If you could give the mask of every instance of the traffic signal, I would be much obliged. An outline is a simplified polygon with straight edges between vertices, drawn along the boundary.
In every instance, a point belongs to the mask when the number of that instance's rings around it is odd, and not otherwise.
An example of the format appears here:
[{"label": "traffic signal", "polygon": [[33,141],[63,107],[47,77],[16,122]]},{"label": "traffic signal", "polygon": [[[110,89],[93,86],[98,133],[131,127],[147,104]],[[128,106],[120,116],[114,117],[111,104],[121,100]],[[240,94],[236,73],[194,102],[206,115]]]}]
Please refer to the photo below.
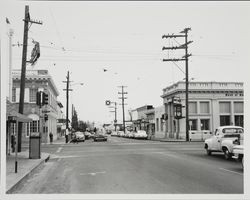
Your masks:
[{"label": "traffic signal", "polygon": [[44,116],[44,120],[47,121],[48,119],[48,115],[46,113]]},{"label": "traffic signal", "polygon": [[43,96],[42,99],[43,97],[42,104],[43,105],[47,105],[48,103],[48,94],[47,94],[43,92]]},{"label": "traffic signal", "polygon": [[36,94],[36,104],[39,106],[41,106],[41,100],[42,92],[40,91],[39,90]]},{"label": "traffic signal", "polygon": [[175,118],[177,119],[181,119],[182,117],[182,105],[180,104],[176,104],[175,107]]}]

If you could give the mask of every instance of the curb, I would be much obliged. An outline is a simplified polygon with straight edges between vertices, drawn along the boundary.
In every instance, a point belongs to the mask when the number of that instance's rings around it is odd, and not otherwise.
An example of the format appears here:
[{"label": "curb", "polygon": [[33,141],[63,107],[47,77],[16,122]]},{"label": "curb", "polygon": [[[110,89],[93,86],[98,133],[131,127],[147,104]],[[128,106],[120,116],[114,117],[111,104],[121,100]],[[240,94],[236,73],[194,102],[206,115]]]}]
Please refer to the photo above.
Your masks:
[{"label": "curb", "polygon": [[6,191],[6,194],[11,194],[17,189],[20,184],[21,184],[26,180],[27,180],[30,175],[43,164],[49,160],[50,159],[50,155],[48,155],[45,159],[41,160],[36,166],[33,166],[35,167],[31,169],[28,173],[23,175],[20,180],[16,181],[18,182],[16,183],[12,186]]}]

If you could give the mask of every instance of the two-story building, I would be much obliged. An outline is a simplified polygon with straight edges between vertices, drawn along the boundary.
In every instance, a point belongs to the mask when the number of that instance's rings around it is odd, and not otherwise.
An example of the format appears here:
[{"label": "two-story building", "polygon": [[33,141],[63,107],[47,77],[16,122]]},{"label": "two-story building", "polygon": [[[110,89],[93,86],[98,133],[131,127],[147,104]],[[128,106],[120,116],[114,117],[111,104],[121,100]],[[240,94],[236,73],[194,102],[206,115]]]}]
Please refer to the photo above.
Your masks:
[{"label": "two-story building", "polygon": [[[58,107],[57,97],[59,94],[57,88],[51,76],[49,75],[48,70],[26,70],[25,88],[24,103],[24,110],[23,114],[28,117],[32,119],[32,122],[28,123],[24,128],[22,137],[22,141],[28,141],[29,137],[31,133],[38,133],[40,130],[40,125],[42,132],[42,142],[49,142],[49,133],[51,132],[53,134],[55,141],[57,138],[57,129]],[[12,106],[14,110],[18,111],[19,105],[20,83],[21,75],[21,70],[13,70],[12,75],[13,82],[12,97]],[[36,95],[38,91],[42,91],[48,94],[48,105],[44,105],[41,109],[36,104]],[[44,119],[45,111],[48,116],[48,120],[46,122]]]},{"label": "two-story building", "polygon": [[[219,126],[230,125],[244,126],[243,122],[244,120],[244,97],[243,82],[189,82],[189,129],[191,136],[199,133],[201,138],[199,139],[204,139]],[[185,81],[180,81],[172,85],[163,89],[163,94],[162,96],[164,104],[166,117],[165,130],[165,137],[185,139],[186,130],[185,109]],[[182,106],[182,116],[185,118],[177,119],[175,117],[175,103],[176,99]]]}]

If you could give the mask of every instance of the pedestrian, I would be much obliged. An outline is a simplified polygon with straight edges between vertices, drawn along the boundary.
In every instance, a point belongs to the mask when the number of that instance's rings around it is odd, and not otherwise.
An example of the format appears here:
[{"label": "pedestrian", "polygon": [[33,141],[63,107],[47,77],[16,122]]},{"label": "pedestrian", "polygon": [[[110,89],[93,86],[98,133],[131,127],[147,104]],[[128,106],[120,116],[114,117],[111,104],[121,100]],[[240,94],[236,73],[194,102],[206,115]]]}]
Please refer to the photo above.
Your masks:
[{"label": "pedestrian", "polygon": [[51,131],[49,135],[50,140],[50,144],[54,143],[53,142],[53,135]]},{"label": "pedestrian", "polygon": [[66,143],[68,143],[68,136],[69,132],[67,128],[65,134]]},{"label": "pedestrian", "polygon": [[15,152],[15,143],[16,145],[15,136],[13,133],[11,136],[11,143],[12,153]]}]

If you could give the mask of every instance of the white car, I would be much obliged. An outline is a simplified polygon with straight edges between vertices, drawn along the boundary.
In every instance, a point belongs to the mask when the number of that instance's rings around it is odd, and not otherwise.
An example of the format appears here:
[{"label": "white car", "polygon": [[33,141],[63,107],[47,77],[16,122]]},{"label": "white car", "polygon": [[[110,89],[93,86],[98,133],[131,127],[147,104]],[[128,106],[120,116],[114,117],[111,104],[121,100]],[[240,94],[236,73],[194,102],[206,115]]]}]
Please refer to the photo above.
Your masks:
[{"label": "white car", "polygon": [[242,127],[238,126],[221,126],[216,129],[214,135],[211,137],[205,140],[205,144],[204,148],[205,148],[208,155],[211,155],[212,152],[223,152],[225,156],[226,159],[230,159],[232,157],[233,153],[232,154],[233,148],[234,146],[239,144],[240,138],[243,138],[244,129]]},{"label": "white car", "polygon": [[148,136],[147,135],[146,131],[142,130],[138,130],[134,135],[134,138],[139,139],[147,139]]}]

